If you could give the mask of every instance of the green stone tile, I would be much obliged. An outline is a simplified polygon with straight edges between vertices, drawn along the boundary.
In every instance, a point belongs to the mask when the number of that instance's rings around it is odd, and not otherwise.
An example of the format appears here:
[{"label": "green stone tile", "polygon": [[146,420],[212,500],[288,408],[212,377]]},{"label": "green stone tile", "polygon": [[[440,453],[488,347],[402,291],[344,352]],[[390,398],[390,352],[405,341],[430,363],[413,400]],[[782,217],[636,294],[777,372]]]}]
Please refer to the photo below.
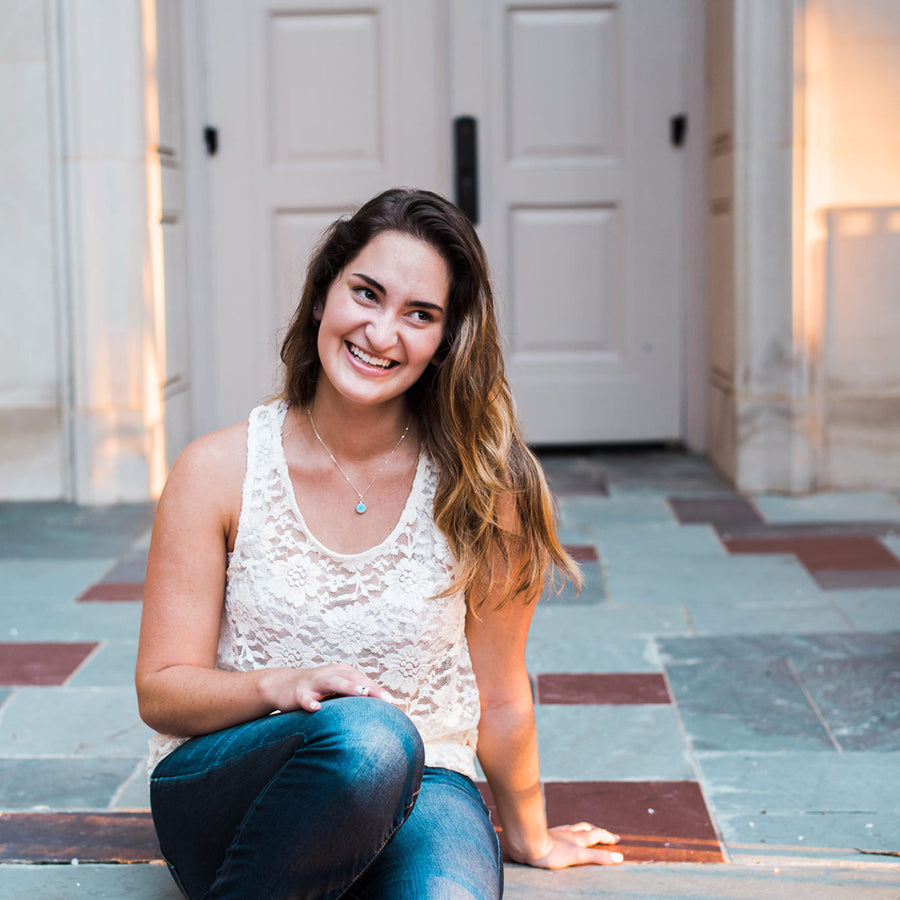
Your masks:
[{"label": "green stone tile", "polygon": [[52,603],[35,601],[21,604],[0,604],[0,640],[25,641],[95,641],[133,639],[139,633],[141,613],[141,603],[77,603],[73,601]]},{"label": "green stone tile", "polygon": [[762,809],[768,814],[793,815],[831,813],[838,814],[897,815],[900,808],[900,755],[895,753],[857,752],[852,753],[820,752],[791,752],[760,754],[747,752],[705,753],[696,753],[705,795],[718,815],[760,815]]},{"label": "green stone tile", "polygon": [[719,817],[718,822],[726,846],[733,856],[745,861],[771,862],[772,858],[783,859],[815,857],[819,859],[859,865],[865,857],[858,850],[890,850],[900,845],[900,815],[880,813],[820,811],[801,814],[785,814],[767,812]]},{"label": "green stone tile", "polygon": [[881,538],[882,541],[894,555],[900,558],[900,533],[897,534],[885,536]]},{"label": "green stone tile", "polygon": [[67,682],[68,687],[83,687],[94,686],[101,687],[133,685],[138,643],[136,639],[103,642],[90,657]]},{"label": "green stone tile", "polygon": [[728,554],[713,527],[705,524],[684,525],[651,523],[652,524],[622,525],[613,529],[601,529],[597,536],[597,546],[604,563],[628,564],[658,561],[661,569],[667,563],[689,560],[697,564],[727,558]]},{"label": "green stone tile", "polygon": [[75,600],[87,587],[100,580],[115,560],[109,557],[104,558],[76,559],[34,558],[30,559],[0,559],[0,608],[32,606],[36,603],[55,604]]},{"label": "green stone tile", "polygon": [[86,688],[54,687],[19,688],[4,705],[0,733],[0,756],[30,756],[49,755],[94,757],[143,757],[147,751],[147,742],[152,732],[139,719],[134,687]]},{"label": "green stone tile", "polygon": [[137,760],[126,758],[81,757],[77,758],[0,758],[0,810],[33,810],[43,808],[55,810],[77,809],[81,810],[106,808],[133,773]]},{"label": "green stone tile", "polygon": [[807,522],[883,521],[896,520],[900,523],[900,503],[888,493],[874,492],[842,492],[838,493],[821,493],[800,497],[765,494],[754,495],[753,501],[766,521],[771,524]]},{"label": "green stone tile", "polygon": [[621,672],[642,673],[659,672],[661,668],[654,641],[648,637],[608,637],[605,632],[588,626],[581,610],[569,608],[542,608],[537,609],[530,631],[526,653],[526,661],[531,672]]},{"label": "green stone tile", "polygon": [[811,650],[804,656],[795,656],[795,667],[800,680],[813,699],[836,739],[844,750],[900,751],[900,633],[878,634],[828,635],[810,639]]},{"label": "green stone tile", "polygon": [[123,504],[108,506],[86,507],[63,503],[5,503],[0,503],[0,558],[113,558],[128,552],[134,542],[143,537],[152,525],[155,504]]},{"label": "green stone tile", "polygon": [[183,896],[165,866],[160,864],[104,865],[0,865],[0,897],[18,900],[29,898],[36,900],[72,900],[76,898],[89,898],[95,900],[183,900]]},{"label": "green stone tile", "polygon": [[[687,734],[695,750],[751,750],[758,751],[813,750],[837,752],[830,737],[793,673],[788,659],[755,655],[737,639],[721,639],[698,638],[693,641],[659,641],[670,686]],[[698,644],[698,654],[686,659],[677,657],[677,651],[690,644]]]},{"label": "green stone tile", "polygon": [[854,626],[863,631],[887,631],[900,630],[900,588],[881,588],[879,589],[849,590],[833,591],[829,593],[830,602],[845,615]]},{"label": "green stone tile", "polygon": [[700,635],[803,633],[852,631],[853,627],[846,617],[826,599],[784,603],[778,601],[730,599],[724,595],[720,601],[698,601],[685,604],[689,619],[695,632]]},{"label": "green stone tile", "polygon": [[536,710],[542,778],[548,780],[691,780],[694,776],[675,710],[668,706],[538,706]]},{"label": "green stone tile", "polygon": [[604,900],[763,900],[897,900],[897,867],[875,868],[869,858],[862,858],[853,869],[810,859],[793,868],[769,864],[719,865],[682,863],[642,865],[627,864],[599,869],[587,866],[560,871],[550,871],[512,865],[506,867],[504,897],[508,900],[572,900],[576,898],[600,898]]},{"label": "green stone tile", "polygon": [[[535,611],[535,622],[556,621],[561,623],[560,628],[567,629],[571,625],[573,631],[610,638],[618,638],[623,636],[690,635],[692,631],[683,610],[670,604],[651,604],[633,603],[623,606],[608,603],[593,605],[562,607],[540,603]],[[569,618],[562,617],[564,612]]]},{"label": "green stone tile", "polygon": [[110,804],[110,809],[118,811],[150,810],[149,782],[146,769],[146,759],[142,759],[137,764]]},{"label": "green stone tile", "polygon": [[596,498],[592,497],[565,497],[559,499],[560,524],[567,527],[589,525],[597,530],[598,534],[611,528],[626,524],[671,524],[675,522],[671,510],[663,497],[651,496],[631,496],[627,497]]},{"label": "green stone tile", "polygon": [[786,601],[813,600],[824,603],[823,595],[811,577],[793,556],[732,556],[698,562],[689,558],[667,560],[648,558],[643,563],[603,558],[606,587],[612,601],[622,603],[634,601],[681,603],[708,602],[719,608],[727,608],[734,599],[780,605]]}]

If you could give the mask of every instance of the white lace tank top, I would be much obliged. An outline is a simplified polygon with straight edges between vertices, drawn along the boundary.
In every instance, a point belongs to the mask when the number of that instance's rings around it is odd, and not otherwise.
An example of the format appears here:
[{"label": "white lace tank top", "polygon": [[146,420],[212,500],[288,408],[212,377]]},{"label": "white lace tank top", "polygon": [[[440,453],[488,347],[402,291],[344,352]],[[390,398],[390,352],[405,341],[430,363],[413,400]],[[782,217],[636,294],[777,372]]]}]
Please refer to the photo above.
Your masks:
[{"label": "white lace tank top", "polygon": [[[311,667],[340,662],[354,666],[388,690],[418,728],[424,742],[426,765],[444,767],[475,777],[474,760],[480,705],[464,631],[466,607],[462,592],[435,600],[451,581],[454,559],[431,514],[438,474],[432,462],[422,453],[407,502],[392,533],[378,545],[362,553],[342,554],[328,549],[309,531],[297,506],[280,437],[287,407],[283,401],[255,408],[249,418],[247,463],[237,537],[227,565],[225,596],[216,667],[228,671],[244,671],[273,666]],[[156,734],[151,738],[148,771],[186,739]]]}]

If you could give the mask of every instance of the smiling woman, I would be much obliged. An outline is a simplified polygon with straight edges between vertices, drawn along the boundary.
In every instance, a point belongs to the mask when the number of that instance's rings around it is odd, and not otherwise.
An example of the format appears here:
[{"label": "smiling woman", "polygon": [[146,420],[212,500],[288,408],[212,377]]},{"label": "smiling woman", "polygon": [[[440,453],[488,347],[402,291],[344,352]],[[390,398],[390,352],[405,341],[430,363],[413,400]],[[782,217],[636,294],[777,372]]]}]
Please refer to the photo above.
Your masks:
[{"label": "smiling woman", "polygon": [[281,400],[254,409],[248,421],[200,439],[179,456],[159,504],[148,565],[136,680],[142,716],[158,733],[151,742],[151,802],[161,848],[178,883],[188,898],[499,898],[503,889],[499,840],[474,783],[476,752],[493,792],[509,857],[542,868],[621,861],[621,855],[592,847],[618,838],[586,822],[548,830],[541,795],[533,705],[523,652],[534,604],[554,570],[579,583],[578,571],[555,537],[550,497],[539,466],[520,437],[504,372],[485,257],[472,225],[456,207],[433,193],[398,189],[384,193],[327,231],[310,264],[304,290],[282,348],[286,385]]}]

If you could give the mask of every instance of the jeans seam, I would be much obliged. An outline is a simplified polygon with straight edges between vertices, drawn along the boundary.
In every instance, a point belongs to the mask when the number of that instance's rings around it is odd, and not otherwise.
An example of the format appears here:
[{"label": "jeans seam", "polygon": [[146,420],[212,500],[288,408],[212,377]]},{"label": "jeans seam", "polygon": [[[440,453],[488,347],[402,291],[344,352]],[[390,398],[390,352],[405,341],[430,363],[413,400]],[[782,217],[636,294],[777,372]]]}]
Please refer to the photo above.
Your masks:
[{"label": "jeans seam", "polygon": [[[300,732],[294,732],[287,735],[256,744],[239,755],[229,757],[227,760],[214,764],[195,772],[166,775],[151,774],[150,781],[151,785],[157,783],[205,776],[213,772],[226,768],[244,760],[248,756],[258,751],[285,741],[293,740],[299,738],[301,742],[294,751],[305,746],[307,739],[305,734]],[[172,752],[177,753],[179,748]]]},{"label": "jeans seam", "polygon": [[404,806],[404,812],[400,822],[394,826],[382,844],[373,854],[365,865],[341,891],[337,896],[337,900],[344,896],[352,887],[355,883],[359,881],[391,841],[398,830],[406,821],[415,805],[421,786],[419,786],[413,795],[409,803]]}]

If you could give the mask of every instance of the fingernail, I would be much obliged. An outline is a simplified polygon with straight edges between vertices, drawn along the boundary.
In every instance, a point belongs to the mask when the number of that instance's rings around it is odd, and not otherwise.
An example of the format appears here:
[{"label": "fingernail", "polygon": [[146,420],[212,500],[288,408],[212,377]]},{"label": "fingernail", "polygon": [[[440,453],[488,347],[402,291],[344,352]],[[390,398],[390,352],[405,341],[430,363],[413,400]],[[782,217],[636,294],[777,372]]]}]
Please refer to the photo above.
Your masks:
[{"label": "fingernail", "polygon": [[619,863],[624,861],[624,857],[622,853],[615,852],[611,854],[611,859],[615,862]]},{"label": "fingernail", "polygon": [[358,685],[356,689],[356,693],[360,695],[366,695],[369,691],[369,687],[365,685]]},{"label": "fingernail", "polygon": [[321,705],[318,701],[314,700],[310,702],[309,707],[310,711],[316,711],[320,709]]}]

